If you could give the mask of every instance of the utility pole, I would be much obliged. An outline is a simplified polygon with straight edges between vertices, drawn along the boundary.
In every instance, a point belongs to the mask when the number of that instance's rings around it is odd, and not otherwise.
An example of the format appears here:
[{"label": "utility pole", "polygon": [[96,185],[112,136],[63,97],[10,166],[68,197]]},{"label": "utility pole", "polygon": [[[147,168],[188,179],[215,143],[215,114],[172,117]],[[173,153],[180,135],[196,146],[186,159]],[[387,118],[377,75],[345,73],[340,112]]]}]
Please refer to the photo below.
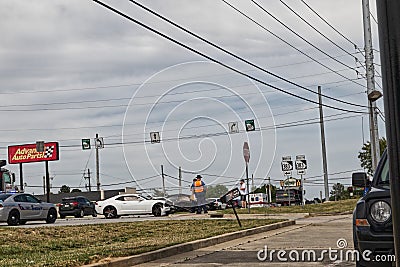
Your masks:
[{"label": "utility pole", "polygon": [[163,194],[164,198],[166,195],[165,186],[165,182],[164,169],[162,164],[161,166],[161,172],[162,182]]},{"label": "utility pole", "polygon": [[49,168],[48,161],[45,161],[45,166],[46,182],[46,201],[49,202],[50,202],[50,181]]},{"label": "utility pole", "polygon": [[324,183],[325,193],[325,197],[326,201],[329,201],[329,187],[328,178],[327,163],[326,146],[325,141],[324,122],[323,116],[322,101],[321,90],[321,86],[318,86],[319,105],[320,123],[321,141],[322,151],[323,167]]},{"label": "utility pole", "polygon": [[363,16],[364,33],[365,51],[365,59],[366,71],[367,85],[368,107],[369,112],[370,134],[371,155],[372,163],[372,168],[373,172],[376,170],[380,157],[379,137],[377,117],[377,109],[375,101],[383,95],[379,91],[375,90],[375,72],[373,59],[372,36],[371,30],[370,15],[369,0],[362,0]]},{"label": "utility pole", "polygon": [[95,141],[96,157],[96,177],[97,187],[97,191],[100,191],[100,180],[99,163],[99,145],[97,144],[98,140],[97,142],[99,136],[100,135],[96,134]]},{"label": "utility pole", "polygon": [[271,190],[271,179],[272,178],[268,177],[268,197],[269,203],[272,203],[271,193],[272,195]]},{"label": "utility pole", "polygon": [[178,174],[179,180],[179,193],[181,196],[182,192],[182,174],[181,167],[179,167],[179,176]]},{"label": "utility pole", "polygon": [[87,176],[83,177],[86,179],[88,179],[89,192],[91,192],[91,182],[90,169],[88,169],[88,173]]},{"label": "utility pole", "polygon": [[251,177],[252,179],[252,183],[251,190],[249,192],[253,190],[254,188],[254,175],[253,173]]},{"label": "utility pole", "polygon": [[386,131],[388,146],[388,157],[390,161],[389,168],[393,228],[394,247],[396,256],[396,266],[400,267],[400,231],[400,205],[397,204],[400,202],[400,105],[398,104],[400,101],[400,59],[399,55],[400,47],[400,19],[400,2],[393,0],[378,0],[376,1],[379,24],[379,37],[381,58],[382,70],[382,76],[384,95],[384,101],[386,120]]}]

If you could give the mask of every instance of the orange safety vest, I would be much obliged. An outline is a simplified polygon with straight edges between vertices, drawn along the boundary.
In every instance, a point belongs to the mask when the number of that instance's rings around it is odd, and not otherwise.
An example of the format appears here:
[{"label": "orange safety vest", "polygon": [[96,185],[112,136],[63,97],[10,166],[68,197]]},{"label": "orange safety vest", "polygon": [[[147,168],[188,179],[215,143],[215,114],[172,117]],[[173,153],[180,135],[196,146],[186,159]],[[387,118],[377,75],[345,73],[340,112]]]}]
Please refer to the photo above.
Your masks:
[{"label": "orange safety vest", "polygon": [[194,192],[196,193],[200,193],[204,191],[204,188],[202,184],[202,181],[195,181],[194,184]]}]

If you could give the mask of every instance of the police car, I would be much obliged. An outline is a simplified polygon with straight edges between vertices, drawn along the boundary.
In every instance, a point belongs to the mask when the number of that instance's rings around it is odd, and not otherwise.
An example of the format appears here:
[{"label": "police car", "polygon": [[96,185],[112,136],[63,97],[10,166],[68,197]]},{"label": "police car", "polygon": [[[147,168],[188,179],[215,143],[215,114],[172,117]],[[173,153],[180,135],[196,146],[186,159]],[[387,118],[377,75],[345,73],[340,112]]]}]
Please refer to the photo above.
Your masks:
[{"label": "police car", "polygon": [[56,208],[54,204],[50,203],[43,202],[34,196],[30,194],[24,193],[19,193],[13,194],[9,193],[0,194],[0,222],[7,222],[7,224],[12,226],[25,224],[28,221],[43,220],[47,223],[54,223],[57,218],[57,213]]}]

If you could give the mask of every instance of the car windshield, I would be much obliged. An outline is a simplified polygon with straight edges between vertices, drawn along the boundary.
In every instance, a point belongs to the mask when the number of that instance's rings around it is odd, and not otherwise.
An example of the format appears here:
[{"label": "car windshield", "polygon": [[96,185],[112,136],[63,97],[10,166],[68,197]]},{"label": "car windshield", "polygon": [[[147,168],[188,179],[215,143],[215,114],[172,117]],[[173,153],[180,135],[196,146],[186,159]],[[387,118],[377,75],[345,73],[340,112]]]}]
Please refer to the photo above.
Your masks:
[{"label": "car windshield", "polygon": [[12,195],[8,194],[0,194],[0,201],[4,201],[5,200]]},{"label": "car windshield", "polygon": [[386,156],[386,158],[384,164],[380,173],[377,181],[378,185],[385,186],[389,186],[390,182],[389,175],[389,166],[388,161]]}]

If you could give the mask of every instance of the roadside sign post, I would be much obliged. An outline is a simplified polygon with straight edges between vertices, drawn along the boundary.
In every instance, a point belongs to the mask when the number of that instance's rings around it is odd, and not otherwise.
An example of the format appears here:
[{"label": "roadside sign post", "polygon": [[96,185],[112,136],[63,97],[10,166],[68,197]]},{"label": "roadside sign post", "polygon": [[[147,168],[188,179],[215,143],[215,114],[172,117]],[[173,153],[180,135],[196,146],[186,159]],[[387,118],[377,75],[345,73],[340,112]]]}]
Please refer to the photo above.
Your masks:
[{"label": "roadside sign post", "polygon": [[243,149],[243,155],[245,160],[246,166],[246,176],[247,186],[246,184],[247,192],[247,200],[248,212],[250,215],[250,196],[249,191],[250,193],[249,186],[249,180],[248,169],[248,165],[250,157],[250,153],[249,146],[247,142],[244,142]]},{"label": "roadside sign post", "polygon": [[239,227],[243,228],[242,227],[240,220],[236,211],[235,206],[233,202],[234,199],[240,196],[240,193],[238,188],[235,188],[229,191],[223,196],[220,199],[222,203],[226,203],[231,205],[236,218],[238,222],[239,226]]},{"label": "roadside sign post", "polygon": [[[293,161],[291,160],[291,156],[286,156],[282,157],[281,167],[285,177],[286,175],[289,179],[292,174],[293,166]],[[288,195],[289,201],[288,205],[290,206],[291,205],[291,201],[290,188],[288,188]]]},{"label": "roadside sign post", "polygon": [[47,201],[50,202],[50,181],[48,161],[54,161],[59,160],[59,147],[58,142],[47,142],[39,141],[39,142],[32,144],[16,145],[8,146],[8,160],[9,164],[19,164],[20,168],[20,188],[22,192],[24,188],[22,167],[22,163],[41,162],[45,161],[45,177],[47,185],[46,189]]},{"label": "roadside sign post", "polygon": [[296,155],[296,160],[295,165],[298,175],[300,175],[301,179],[302,201],[303,208],[305,204],[304,191],[304,182],[303,175],[305,175],[305,171],[307,168],[307,162],[305,156],[306,155],[298,155],[297,157]]},{"label": "roadside sign post", "polygon": [[82,139],[82,144],[81,142],[82,146],[82,150],[90,150],[91,148],[91,146],[90,139],[88,138],[84,139]]}]

